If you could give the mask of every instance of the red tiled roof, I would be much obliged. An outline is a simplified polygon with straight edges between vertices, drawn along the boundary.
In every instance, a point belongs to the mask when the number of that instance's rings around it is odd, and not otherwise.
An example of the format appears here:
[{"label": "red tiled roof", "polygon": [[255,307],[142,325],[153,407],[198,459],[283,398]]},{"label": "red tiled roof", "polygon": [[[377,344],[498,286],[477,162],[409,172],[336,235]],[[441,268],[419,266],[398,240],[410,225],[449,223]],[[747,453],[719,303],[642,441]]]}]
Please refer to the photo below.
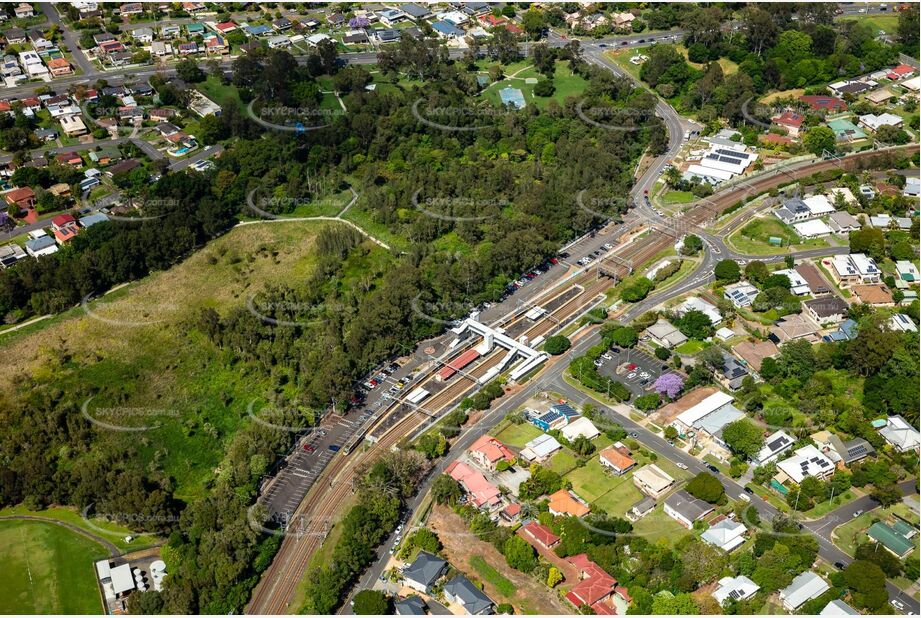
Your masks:
[{"label": "red tiled roof", "polygon": [[566,596],[567,600],[577,607],[584,605],[593,606],[609,596],[615,589],[618,582],[584,554],[579,554],[568,559],[570,563],[577,567],[586,577],[572,588]]},{"label": "red tiled roof", "polygon": [[552,547],[561,540],[550,528],[539,523],[535,522],[531,522],[522,527],[522,531],[545,547]]},{"label": "red tiled roof", "polygon": [[612,465],[622,471],[626,470],[635,465],[636,461],[612,447],[607,447],[600,452],[600,457],[608,461]]},{"label": "red tiled roof", "polygon": [[616,611],[610,606],[603,602],[599,601],[591,605],[596,615],[616,615]]},{"label": "red tiled roof", "polygon": [[903,64],[898,65],[890,70],[888,74],[894,74],[900,77],[906,75],[913,74],[915,71],[915,69],[909,65],[903,63]]},{"label": "red tiled roof", "polygon": [[808,104],[814,110],[820,110],[843,111],[847,110],[847,103],[843,100],[837,97],[820,95],[805,95],[800,97],[800,100]]},{"label": "red tiled roof", "polygon": [[781,125],[799,128],[805,119],[798,113],[787,110],[779,116],[772,118],[774,122]]},{"label": "red tiled roof", "polygon": [[496,504],[499,500],[500,492],[498,488],[490,483],[482,474],[465,463],[456,461],[449,465],[446,471],[454,480],[462,484],[465,490],[469,495],[472,502],[478,507],[488,504]]},{"label": "red tiled roof", "polygon": [[559,513],[579,517],[586,515],[590,512],[590,508],[578,500],[574,498],[570,492],[564,488],[550,495],[549,507],[552,512]]},{"label": "red tiled roof", "polygon": [[503,513],[511,517],[517,516],[521,510],[521,505],[518,503],[513,503],[508,505],[503,509]]},{"label": "red tiled roof", "polygon": [[63,214],[53,217],[51,221],[53,226],[60,227],[66,225],[69,223],[75,223],[76,221],[73,215],[67,214]]},{"label": "red tiled roof", "polygon": [[74,226],[69,226],[57,230],[53,230],[53,233],[58,242],[62,244],[68,242],[78,234],[78,229]]},{"label": "red tiled roof", "polygon": [[632,602],[632,598],[626,588],[618,585],[615,589],[615,593],[622,597],[628,604]]},{"label": "red tiled roof", "polygon": [[11,204],[20,202],[25,200],[34,199],[35,195],[34,191],[29,187],[21,187],[13,190],[5,194],[6,201]]},{"label": "red tiled roof", "polygon": [[496,439],[488,435],[482,435],[469,449],[470,452],[480,452],[490,463],[497,462],[502,458],[511,463],[515,459],[514,454],[502,443]]},{"label": "red tiled roof", "polygon": [[782,144],[793,144],[793,139],[788,136],[784,136],[774,133],[768,133],[760,136],[760,141],[767,143]]}]

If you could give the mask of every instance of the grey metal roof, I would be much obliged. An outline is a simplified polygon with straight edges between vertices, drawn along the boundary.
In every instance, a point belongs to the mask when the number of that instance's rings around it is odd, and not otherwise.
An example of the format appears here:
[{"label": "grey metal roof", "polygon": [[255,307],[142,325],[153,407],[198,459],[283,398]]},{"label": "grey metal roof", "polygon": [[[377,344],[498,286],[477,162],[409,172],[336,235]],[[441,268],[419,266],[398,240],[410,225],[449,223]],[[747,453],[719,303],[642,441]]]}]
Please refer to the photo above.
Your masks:
[{"label": "grey metal roof", "polygon": [[454,597],[462,601],[465,610],[470,614],[480,614],[492,607],[494,603],[483,591],[478,588],[468,579],[464,575],[459,575],[454,578],[444,585],[444,591]]},{"label": "grey metal roof", "polygon": [[425,551],[421,551],[413,563],[403,571],[404,577],[427,587],[432,585],[441,575],[447,566],[447,562],[441,558]]},{"label": "grey metal roof", "polygon": [[690,495],[688,492],[683,489],[675,492],[666,498],[665,503],[673,510],[685,517],[692,523],[707,513],[714,509],[710,504]]},{"label": "grey metal roof", "polygon": [[399,601],[394,604],[395,615],[426,615],[426,606],[423,600],[419,596],[413,595]]}]

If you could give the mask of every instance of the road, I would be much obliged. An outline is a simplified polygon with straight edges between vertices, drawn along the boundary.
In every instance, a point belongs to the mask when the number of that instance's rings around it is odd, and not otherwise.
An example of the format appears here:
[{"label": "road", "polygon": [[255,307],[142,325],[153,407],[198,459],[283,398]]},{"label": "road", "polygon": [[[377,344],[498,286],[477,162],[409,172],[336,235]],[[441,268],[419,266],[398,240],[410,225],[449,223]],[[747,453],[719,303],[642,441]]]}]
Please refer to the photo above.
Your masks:
[{"label": "road", "polygon": [[97,71],[95,67],[88,59],[83,51],[79,47],[79,34],[65,25],[57,11],[55,6],[51,3],[40,3],[39,7],[50,23],[58,26],[62,35],[63,40],[71,54],[73,61],[84,75],[89,75]]}]

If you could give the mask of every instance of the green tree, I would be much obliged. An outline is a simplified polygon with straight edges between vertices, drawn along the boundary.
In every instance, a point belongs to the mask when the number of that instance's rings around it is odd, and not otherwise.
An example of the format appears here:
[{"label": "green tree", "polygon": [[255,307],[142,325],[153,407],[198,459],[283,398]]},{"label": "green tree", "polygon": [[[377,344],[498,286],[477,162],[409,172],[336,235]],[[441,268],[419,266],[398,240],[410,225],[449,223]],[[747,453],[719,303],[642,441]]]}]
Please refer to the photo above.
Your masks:
[{"label": "green tree", "polygon": [[187,83],[197,83],[205,80],[205,74],[194,60],[187,58],[178,62],[176,66],[177,76],[183,81]]},{"label": "green tree", "polygon": [[699,237],[690,233],[689,235],[685,236],[681,251],[682,255],[695,255],[703,249],[703,240]]},{"label": "green tree", "polygon": [[525,573],[531,573],[537,566],[537,560],[534,548],[522,538],[516,535],[508,537],[503,548],[503,552],[509,565],[516,569]]},{"label": "green tree", "polygon": [[858,607],[873,611],[882,608],[888,601],[888,595],[885,587],[886,581],[886,575],[878,565],[872,562],[864,560],[855,560],[846,567],[843,572],[844,581],[853,592],[852,599]]},{"label": "green tree", "polygon": [[547,98],[551,96],[555,93],[556,88],[552,79],[540,79],[534,86],[533,92],[535,96]]},{"label": "green tree", "polygon": [[750,458],[755,456],[760,450],[764,442],[764,438],[762,430],[750,420],[746,418],[742,418],[727,425],[723,430],[723,440],[733,452]]},{"label": "green tree", "polygon": [[556,567],[549,567],[546,583],[548,587],[553,588],[563,580],[562,572]]},{"label": "green tree", "polygon": [[834,132],[828,126],[820,125],[808,129],[803,138],[803,145],[807,151],[818,156],[822,156],[825,151],[834,153],[836,148],[836,138]]},{"label": "green tree", "polygon": [[386,615],[390,613],[390,600],[388,596],[381,591],[373,590],[362,590],[355,595],[352,610],[357,615]]},{"label": "green tree", "polygon": [[675,595],[666,595],[661,593],[656,595],[653,600],[651,609],[653,615],[695,615],[699,614],[699,609],[692,596],[687,593],[683,593]]},{"label": "green tree", "polygon": [[446,474],[442,474],[433,482],[432,491],[434,500],[439,504],[455,504],[462,494],[461,488],[455,480]]},{"label": "green tree", "polygon": [[552,355],[558,355],[567,351],[571,346],[571,341],[566,337],[562,335],[555,335],[546,339],[544,346],[545,351]]},{"label": "green tree", "polygon": [[741,277],[740,268],[736,260],[726,259],[718,262],[714,269],[714,274],[718,281],[722,283],[734,283],[739,281]]},{"label": "green tree", "polygon": [[724,488],[717,477],[706,472],[701,472],[694,477],[686,486],[686,491],[693,496],[710,503],[715,503],[721,500],[725,493]]},{"label": "green tree", "polygon": [[714,331],[713,325],[709,317],[703,312],[693,309],[686,312],[683,316],[672,319],[673,324],[687,337],[702,340],[706,339],[712,335]]},{"label": "green tree", "polygon": [[637,397],[634,401],[634,405],[638,410],[645,411],[655,410],[661,404],[661,396],[657,393],[650,393]]},{"label": "green tree", "polygon": [[755,284],[761,284],[769,275],[769,271],[765,262],[758,260],[753,260],[746,265],[745,270],[745,275],[748,280]]},{"label": "green tree", "polygon": [[628,326],[623,326],[613,330],[610,334],[609,338],[612,343],[623,348],[630,348],[636,345],[638,338],[636,330]]}]

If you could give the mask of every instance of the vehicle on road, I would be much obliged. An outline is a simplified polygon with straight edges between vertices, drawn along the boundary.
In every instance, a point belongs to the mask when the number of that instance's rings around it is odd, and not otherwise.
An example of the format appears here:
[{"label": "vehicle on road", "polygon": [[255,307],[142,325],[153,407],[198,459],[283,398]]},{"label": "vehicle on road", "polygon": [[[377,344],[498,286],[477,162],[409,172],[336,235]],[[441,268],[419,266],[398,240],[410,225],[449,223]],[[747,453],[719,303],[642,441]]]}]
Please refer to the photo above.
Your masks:
[{"label": "vehicle on road", "polygon": [[835,568],[842,570],[844,569],[846,565],[843,563],[839,561],[834,563]]},{"label": "vehicle on road", "polygon": [[719,469],[713,465],[711,464],[707,464],[707,468],[712,472],[717,474],[719,473]]},{"label": "vehicle on road", "polygon": [[744,487],[744,491],[749,494],[754,494],[753,490],[749,487]]},{"label": "vehicle on road", "polygon": [[688,470],[688,466],[685,464],[681,462],[675,462],[676,467],[683,470]]},{"label": "vehicle on road", "polygon": [[751,498],[745,493],[741,493],[743,494],[739,494],[738,498],[746,502],[751,502]]},{"label": "vehicle on road", "polygon": [[853,518],[856,518],[860,516],[863,512],[862,510],[858,510],[853,513]]},{"label": "vehicle on road", "polygon": [[630,435],[631,437],[636,438],[638,437],[638,433],[634,431],[635,432],[631,432]]},{"label": "vehicle on road", "polygon": [[898,599],[891,599],[890,602],[892,606],[901,611],[905,611],[905,605]]}]

